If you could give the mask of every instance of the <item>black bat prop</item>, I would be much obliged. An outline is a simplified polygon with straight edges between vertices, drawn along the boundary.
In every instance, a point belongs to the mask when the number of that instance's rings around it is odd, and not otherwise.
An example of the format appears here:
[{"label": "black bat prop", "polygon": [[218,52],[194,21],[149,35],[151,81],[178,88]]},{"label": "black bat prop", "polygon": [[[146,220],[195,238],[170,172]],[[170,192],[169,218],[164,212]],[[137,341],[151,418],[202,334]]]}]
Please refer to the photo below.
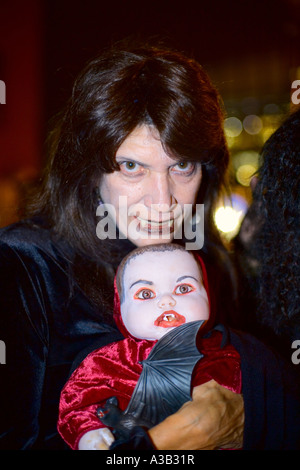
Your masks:
[{"label": "black bat prop", "polygon": [[196,347],[196,338],[199,330],[204,321],[196,321],[187,323],[175,328],[163,336],[154,346],[146,360],[142,361],[143,369],[126,410],[123,412],[119,409],[116,397],[109,398],[104,406],[97,409],[97,414],[102,423],[113,428],[113,432],[116,438],[126,438],[134,427],[139,426],[150,428],[162,421],[168,416],[176,412],[183,404],[191,399],[191,378],[193,370],[196,364],[203,356]]}]

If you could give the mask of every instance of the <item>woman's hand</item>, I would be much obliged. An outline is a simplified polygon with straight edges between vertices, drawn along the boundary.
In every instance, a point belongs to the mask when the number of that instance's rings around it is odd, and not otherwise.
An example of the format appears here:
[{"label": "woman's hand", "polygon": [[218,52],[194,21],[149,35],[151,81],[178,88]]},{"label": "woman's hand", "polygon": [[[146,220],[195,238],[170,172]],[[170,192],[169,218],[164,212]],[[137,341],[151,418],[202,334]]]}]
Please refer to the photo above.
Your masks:
[{"label": "woman's hand", "polygon": [[212,380],[194,388],[191,401],[184,404],[179,411],[165,419],[163,422],[149,430],[149,434],[155,447],[160,450],[209,450],[223,448],[230,448],[235,449],[242,448],[243,442],[244,418],[244,404],[242,396],[220,386],[216,381]]}]

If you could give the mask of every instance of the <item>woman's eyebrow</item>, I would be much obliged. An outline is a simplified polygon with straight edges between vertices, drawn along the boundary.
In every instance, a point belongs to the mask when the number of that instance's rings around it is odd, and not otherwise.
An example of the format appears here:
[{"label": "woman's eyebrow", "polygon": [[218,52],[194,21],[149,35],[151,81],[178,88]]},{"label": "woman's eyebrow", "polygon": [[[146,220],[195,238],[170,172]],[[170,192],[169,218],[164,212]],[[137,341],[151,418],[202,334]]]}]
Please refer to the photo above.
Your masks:
[{"label": "woman's eyebrow", "polygon": [[145,162],[142,162],[136,159],[131,157],[132,156],[116,156],[116,162],[118,163],[122,163],[128,161],[135,163],[146,168],[150,167],[150,165]]},{"label": "woman's eyebrow", "polygon": [[179,282],[183,280],[183,279],[190,278],[194,279],[196,282],[199,282],[199,279],[197,279],[193,276],[189,275],[184,275],[180,277],[175,281],[178,282]]},{"label": "woman's eyebrow", "polygon": [[145,280],[140,279],[140,280],[135,281],[130,287],[130,289],[135,285],[139,283],[150,285],[151,285],[155,284],[151,281]]}]

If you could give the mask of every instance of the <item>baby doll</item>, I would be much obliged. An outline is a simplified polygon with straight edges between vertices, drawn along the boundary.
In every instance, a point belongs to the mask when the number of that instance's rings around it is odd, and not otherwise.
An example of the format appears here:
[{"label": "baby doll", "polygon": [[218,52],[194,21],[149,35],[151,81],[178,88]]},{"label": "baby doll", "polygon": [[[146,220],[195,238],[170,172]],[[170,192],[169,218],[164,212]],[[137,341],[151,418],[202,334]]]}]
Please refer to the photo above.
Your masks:
[{"label": "baby doll", "polygon": [[109,449],[115,438],[110,429],[98,418],[104,415],[97,413],[97,409],[107,410],[107,403],[112,403],[112,397],[117,397],[120,410],[126,410],[143,369],[142,361],[146,360],[154,347],[158,346],[174,329],[191,322],[199,322],[199,331],[197,335],[197,348],[200,352],[198,361],[188,381],[189,389],[213,379],[223,386],[237,393],[241,392],[240,360],[237,351],[230,345],[221,346],[222,336],[219,330],[211,329],[214,325],[214,319],[211,313],[206,272],[202,259],[178,245],[157,245],[137,248],[124,259],[118,269],[115,281],[115,294],[114,319],[125,339],[105,346],[89,354],[71,376],[61,394],[58,429],[62,437],[72,449],[86,450]]}]

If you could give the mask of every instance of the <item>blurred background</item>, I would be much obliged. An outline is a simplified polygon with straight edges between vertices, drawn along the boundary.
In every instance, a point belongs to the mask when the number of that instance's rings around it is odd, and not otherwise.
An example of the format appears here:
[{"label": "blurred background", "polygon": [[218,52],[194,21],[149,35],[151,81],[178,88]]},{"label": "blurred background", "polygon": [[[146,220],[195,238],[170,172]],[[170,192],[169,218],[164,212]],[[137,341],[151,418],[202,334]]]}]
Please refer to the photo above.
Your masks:
[{"label": "blurred background", "polygon": [[300,0],[229,0],[225,1],[153,0],[149,2],[132,0],[91,1],[49,0],[0,0],[0,226],[4,226],[19,219],[18,209],[22,202],[26,190],[38,179],[45,160],[45,140],[52,117],[61,109],[70,94],[73,80],[88,60],[116,40],[135,35],[147,39],[152,36],[159,36],[181,50],[195,57],[208,72],[223,98],[226,111],[225,130],[231,152],[230,176],[233,192],[232,205],[221,205],[215,215],[216,224],[225,238],[230,239],[237,231],[241,220],[251,200],[250,179],[259,166],[259,154],[266,139],[276,130],[293,106],[291,99],[293,82],[300,79]]}]

